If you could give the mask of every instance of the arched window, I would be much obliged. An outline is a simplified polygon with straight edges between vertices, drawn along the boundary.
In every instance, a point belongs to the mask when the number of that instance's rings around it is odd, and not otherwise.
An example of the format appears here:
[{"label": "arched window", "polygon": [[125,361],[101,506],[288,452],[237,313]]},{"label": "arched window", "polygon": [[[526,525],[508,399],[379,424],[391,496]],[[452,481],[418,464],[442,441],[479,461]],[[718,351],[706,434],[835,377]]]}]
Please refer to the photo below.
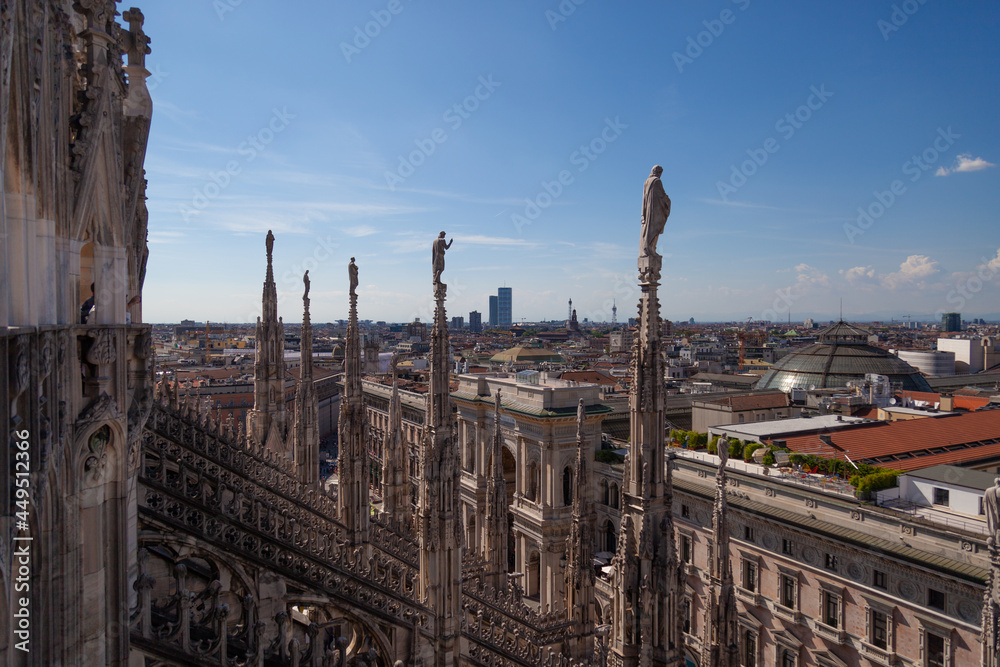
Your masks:
[{"label": "arched window", "polygon": [[603,500],[603,504],[610,505],[609,485],[606,479],[602,479],[601,484],[601,488]]},{"label": "arched window", "polygon": [[563,472],[563,487],[564,505],[568,505],[572,504],[573,496],[573,471],[571,467],[567,466]]},{"label": "arched window", "polygon": [[609,520],[606,524],[605,531],[605,551],[613,553],[616,551],[617,543],[617,538],[613,522]]},{"label": "arched window", "polygon": [[610,487],[610,504],[612,508],[617,509],[619,508],[619,489],[617,484],[612,483]]}]

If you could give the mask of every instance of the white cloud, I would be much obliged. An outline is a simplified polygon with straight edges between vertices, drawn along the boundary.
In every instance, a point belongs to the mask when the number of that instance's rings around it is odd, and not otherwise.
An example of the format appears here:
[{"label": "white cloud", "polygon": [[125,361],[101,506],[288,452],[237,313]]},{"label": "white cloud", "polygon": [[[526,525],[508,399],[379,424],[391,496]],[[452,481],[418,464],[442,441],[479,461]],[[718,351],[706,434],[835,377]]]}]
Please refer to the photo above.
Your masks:
[{"label": "white cloud", "polygon": [[991,163],[980,157],[973,158],[970,154],[963,154],[958,156],[953,167],[940,167],[935,173],[936,176],[946,176],[952,173],[971,172],[982,170],[996,165]]},{"label": "white cloud", "polygon": [[460,235],[456,234],[455,237],[461,244],[480,245],[501,246],[532,247],[537,247],[538,243],[529,242],[523,239],[510,238],[506,237],[497,237],[481,235]]},{"label": "white cloud", "polygon": [[840,270],[839,274],[843,275],[847,282],[853,285],[866,283],[874,279],[876,275],[875,269],[870,266],[857,266],[846,270]]},{"label": "white cloud", "polygon": [[803,263],[795,266],[797,284],[800,288],[804,288],[817,285],[825,286],[829,285],[829,276],[816,268]]},{"label": "white cloud", "polygon": [[924,255],[911,255],[900,266],[899,271],[881,276],[881,280],[884,287],[891,290],[912,286],[924,287],[924,279],[939,273],[938,262]]}]

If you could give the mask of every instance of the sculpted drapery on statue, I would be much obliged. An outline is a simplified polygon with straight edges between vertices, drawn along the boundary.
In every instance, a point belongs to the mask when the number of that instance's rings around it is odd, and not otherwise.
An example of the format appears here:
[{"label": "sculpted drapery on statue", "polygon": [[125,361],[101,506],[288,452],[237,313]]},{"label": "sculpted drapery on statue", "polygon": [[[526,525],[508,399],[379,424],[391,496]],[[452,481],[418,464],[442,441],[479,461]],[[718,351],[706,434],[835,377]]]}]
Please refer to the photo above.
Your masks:
[{"label": "sculpted drapery on statue", "polygon": [[349,291],[351,296],[355,296],[358,285],[358,268],[355,263],[355,258],[351,257],[348,269],[349,271],[349,282],[350,286]]},{"label": "sculpted drapery on statue", "polygon": [[652,168],[651,172],[644,185],[641,225],[640,257],[660,256],[656,253],[657,240],[664,230],[666,221],[670,213],[671,203],[669,198],[666,194],[660,179],[663,170],[662,166],[657,165]]},{"label": "sculpted drapery on statue", "polygon": [[445,266],[445,251],[451,247],[453,240],[446,242],[446,233],[441,231],[438,238],[434,241],[432,250],[433,270],[433,281],[435,285],[441,284],[441,275]]}]

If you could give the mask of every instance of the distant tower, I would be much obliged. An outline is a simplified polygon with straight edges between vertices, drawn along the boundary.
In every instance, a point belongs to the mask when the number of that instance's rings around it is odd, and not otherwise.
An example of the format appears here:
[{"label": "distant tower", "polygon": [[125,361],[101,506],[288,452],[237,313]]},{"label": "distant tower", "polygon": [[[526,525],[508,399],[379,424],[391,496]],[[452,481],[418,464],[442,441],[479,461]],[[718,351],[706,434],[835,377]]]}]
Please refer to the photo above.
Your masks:
[{"label": "distant tower", "polygon": [[612,318],[612,326],[615,326],[617,323],[617,310],[616,303],[613,299]]},{"label": "distant tower", "polygon": [[569,322],[572,318],[573,309],[572,298],[570,298],[568,304],[567,322],[568,320]]}]

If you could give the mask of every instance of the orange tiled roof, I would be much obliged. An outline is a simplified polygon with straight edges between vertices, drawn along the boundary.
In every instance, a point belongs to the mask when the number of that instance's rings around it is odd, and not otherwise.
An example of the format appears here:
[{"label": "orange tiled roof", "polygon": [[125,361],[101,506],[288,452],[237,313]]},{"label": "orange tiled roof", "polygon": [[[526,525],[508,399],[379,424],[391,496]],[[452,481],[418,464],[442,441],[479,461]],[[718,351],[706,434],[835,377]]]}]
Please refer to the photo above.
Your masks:
[{"label": "orange tiled roof", "polygon": [[831,457],[840,456],[845,452],[853,460],[895,469],[907,470],[945,463],[962,463],[1000,455],[1000,410],[979,410],[979,411],[934,418],[880,423],[838,431],[829,435],[834,446],[823,443],[817,434],[785,438],[788,448],[794,452]]}]

